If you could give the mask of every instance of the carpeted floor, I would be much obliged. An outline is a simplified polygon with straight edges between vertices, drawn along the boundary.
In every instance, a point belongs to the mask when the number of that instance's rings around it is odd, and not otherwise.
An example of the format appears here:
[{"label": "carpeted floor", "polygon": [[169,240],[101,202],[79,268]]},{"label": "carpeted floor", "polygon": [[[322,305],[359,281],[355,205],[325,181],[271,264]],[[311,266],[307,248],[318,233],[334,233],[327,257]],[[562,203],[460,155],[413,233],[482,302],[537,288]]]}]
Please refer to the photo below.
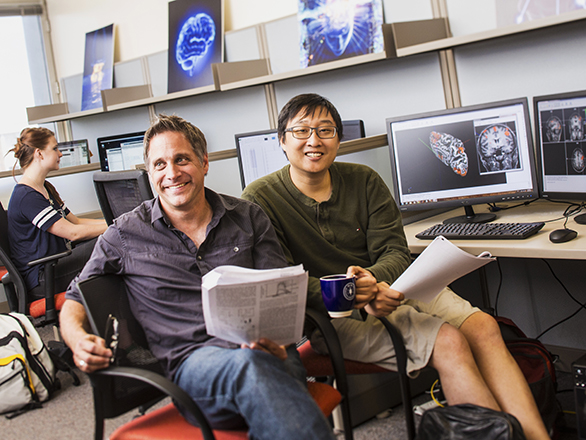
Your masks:
[{"label": "carpeted floor", "polygon": [[[63,388],[55,394],[51,400],[45,403],[42,409],[31,411],[11,420],[7,420],[4,416],[0,416],[0,439],[5,440],[39,439],[44,440],[92,439],[94,430],[92,392],[86,375],[79,373],[82,384],[77,387],[73,386],[71,377],[63,373],[58,374]],[[354,429],[354,439],[359,440],[392,439],[406,439],[406,431],[403,413],[403,408],[400,406],[392,409],[389,416],[385,418],[374,418],[362,424]],[[560,372],[558,376],[558,399],[565,411],[575,412],[572,375]],[[564,414],[566,428],[561,430],[558,440],[577,440],[575,414]],[[137,412],[132,412],[106,422],[106,435],[111,434],[115,429],[133,418]],[[420,395],[414,399],[414,404],[422,404],[429,400],[429,395]],[[40,330],[44,339],[48,336],[44,328]],[[339,440],[345,438],[340,432],[337,436]],[[168,402],[164,401],[160,405]]]}]

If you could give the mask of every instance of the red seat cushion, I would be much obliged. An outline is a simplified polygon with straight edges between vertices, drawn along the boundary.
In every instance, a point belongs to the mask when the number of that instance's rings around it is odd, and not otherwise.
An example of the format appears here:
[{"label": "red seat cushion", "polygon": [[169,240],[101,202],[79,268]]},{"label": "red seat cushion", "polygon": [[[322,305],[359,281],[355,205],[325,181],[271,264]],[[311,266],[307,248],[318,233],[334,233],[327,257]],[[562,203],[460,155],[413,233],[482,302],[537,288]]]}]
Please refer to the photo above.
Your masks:
[{"label": "red seat cushion", "polygon": [[[29,305],[29,314],[34,318],[38,318],[45,315],[45,299],[40,299],[33,302]],[[65,291],[55,295],[55,304],[56,310],[61,310],[62,307],[65,301]]]},{"label": "red seat cushion", "polygon": [[[187,439],[203,439],[200,429],[188,423],[172,403],[161,408],[139,417],[120,427],[110,436],[110,440],[135,440],[158,439],[174,439],[178,440]],[[326,417],[330,415],[334,408],[340,403],[342,396],[337,390],[326,384],[308,382],[308,390]],[[247,431],[214,430],[214,434],[217,440],[235,440],[248,439]]]},{"label": "red seat cushion", "polygon": [[322,411],[325,417],[329,417],[335,408],[342,400],[342,396],[339,391],[327,384],[316,382],[308,382],[307,384],[308,390]]},{"label": "red seat cushion", "polygon": [[[320,354],[313,350],[309,341],[308,341],[298,348],[303,364],[307,371],[308,376],[320,377],[333,375],[333,369],[329,356]],[[348,360],[344,360],[345,369],[348,374],[365,374],[389,372],[389,370],[374,364]]]},{"label": "red seat cushion", "polygon": [[[110,437],[110,440],[135,440],[158,439],[172,439],[176,440],[189,439],[197,440],[204,439],[200,429],[188,423],[171,402],[170,404],[135,419],[118,428]],[[214,433],[217,440],[235,440],[248,439],[248,435],[246,431],[233,431],[215,430]]]}]

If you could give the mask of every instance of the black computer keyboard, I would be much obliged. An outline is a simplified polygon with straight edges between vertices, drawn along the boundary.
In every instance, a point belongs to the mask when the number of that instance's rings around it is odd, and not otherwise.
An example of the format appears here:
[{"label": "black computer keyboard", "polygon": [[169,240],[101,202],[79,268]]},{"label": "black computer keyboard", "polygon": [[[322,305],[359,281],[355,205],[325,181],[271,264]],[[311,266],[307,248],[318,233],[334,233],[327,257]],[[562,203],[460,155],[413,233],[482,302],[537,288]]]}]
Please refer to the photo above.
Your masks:
[{"label": "black computer keyboard", "polygon": [[529,237],[536,233],[543,228],[544,222],[537,222],[535,223],[459,223],[437,224],[417,234],[416,237],[420,239],[432,239],[440,235],[448,239],[524,239]]}]

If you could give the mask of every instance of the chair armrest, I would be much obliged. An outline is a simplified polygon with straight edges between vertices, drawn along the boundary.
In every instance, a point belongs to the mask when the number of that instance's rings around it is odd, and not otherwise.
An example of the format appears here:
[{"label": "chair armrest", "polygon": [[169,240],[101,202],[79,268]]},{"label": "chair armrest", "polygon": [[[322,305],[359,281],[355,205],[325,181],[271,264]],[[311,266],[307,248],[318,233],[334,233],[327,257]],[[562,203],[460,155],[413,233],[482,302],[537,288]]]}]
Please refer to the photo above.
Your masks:
[{"label": "chair armrest", "polygon": [[331,323],[329,318],[311,308],[307,308],[305,316],[307,320],[311,322],[322,334],[328,350],[338,389],[343,396],[347,396],[348,392],[348,384],[343,355],[342,348],[336,331]]},{"label": "chair armrest", "polygon": [[170,397],[179,404],[196,419],[204,437],[204,440],[214,440],[215,438],[212,430],[207,420],[202,412],[190,396],[182,389],[174,383],[165,377],[151,371],[139,368],[131,367],[112,366],[106,369],[96,371],[90,375],[101,376],[119,377],[137,380],[147,384],[155,388]]},{"label": "chair armrest", "polygon": [[33,260],[27,263],[27,266],[31,267],[36,265],[43,264],[50,262],[57,261],[62,258],[70,255],[72,253],[71,249],[63,252],[56,254],[44,257],[39,259]]},{"label": "chair armrest", "polygon": [[383,325],[386,329],[390,336],[394,346],[395,352],[397,359],[397,365],[399,373],[403,375],[407,375],[407,356],[403,338],[394,325],[389,322],[386,318],[378,318]]}]

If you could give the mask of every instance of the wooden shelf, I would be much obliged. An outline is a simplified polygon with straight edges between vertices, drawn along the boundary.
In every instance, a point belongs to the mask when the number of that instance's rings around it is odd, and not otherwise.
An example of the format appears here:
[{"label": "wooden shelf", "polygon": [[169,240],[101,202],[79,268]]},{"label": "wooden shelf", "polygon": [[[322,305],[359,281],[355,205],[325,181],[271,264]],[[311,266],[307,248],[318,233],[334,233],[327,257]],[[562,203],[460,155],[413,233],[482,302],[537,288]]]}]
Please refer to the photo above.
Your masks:
[{"label": "wooden shelf", "polygon": [[472,34],[423,43],[397,49],[397,57],[403,57],[422,53],[449,49],[460,46],[518,34],[582,20],[586,20],[586,10],[575,11],[555,16],[547,17],[515,25],[490,30]]},{"label": "wooden shelf", "polygon": [[218,90],[214,84],[207,86],[181,91],[155,97],[145,98],[141,99],[108,106],[107,111],[101,108],[53,116],[45,118],[29,119],[29,124],[40,124],[63,121],[85,117],[108,112],[144,106],[152,105],[158,103],[214,92]]},{"label": "wooden shelf", "polygon": [[[100,170],[100,163],[90,163],[90,164],[74,166],[60,168],[59,170],[49,172],[48,177],[52,177],[79,173]],[[12,176],[12,171],[0,171],[0,178],[3,178]],[[14,175],[17,176],[22,174],[22,169],[14,170]]]},{"label": "wooden shelf", "polygon": [[[107,112],[144,106],[220,91],[226,91],[272,83],[374,62],[392,58],[405,57],[430,52],[445,50],[465,45],[494,39],[549,27],[561,25],[586,19],[586,10],[579,10],[560,15],[548,17],[524,23],[463,36],[442,38],[441,22],[444,19],[424,20],[417,22],[411,22],[384,24],[383,28],[385,35],[385,50],[379,53],[363,55],[304,68],[276,74],[269,74],[236,81],[191,89],[159,96],[131,101],[108,106]],[[103,109],[84,111],[29,119],[30,124],[39,124],[64,121],[104,113]],[[433,30],[429,35],[421,37],[422,30],[426,30],[426,26]],[[430,41],[418,43],[417,38]]]}]

